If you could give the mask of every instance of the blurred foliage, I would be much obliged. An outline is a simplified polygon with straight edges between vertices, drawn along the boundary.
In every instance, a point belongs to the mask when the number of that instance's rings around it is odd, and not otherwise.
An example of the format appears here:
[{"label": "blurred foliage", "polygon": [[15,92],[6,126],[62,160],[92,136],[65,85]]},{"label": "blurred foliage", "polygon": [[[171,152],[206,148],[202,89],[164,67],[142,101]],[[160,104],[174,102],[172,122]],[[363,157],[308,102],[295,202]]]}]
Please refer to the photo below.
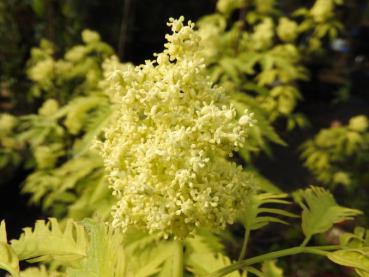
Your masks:
[{"label": "blurred foliage", "polygon": [[27,71],[29,78],[33,81],[30,91],[30,97],[43,99],[44,101],[37,114],[32,114],[15,117],[7,114],[1,116],[3,131],[1,141],[3,146],[1,154],[1,163],[3,167],[10,163],[15,164],[22,162],[24,167],[33,171],[29,175],[25,181],[23,192],[32,194],[31,203],[42,203],[43,208],[55,215],[82,218],[95,212],[98,205],[101,214],[108,215],[110,194],[103,173],[101,160],[90,148],[95,138],[112,115],[112,106],[107,96],[104,92],[104,85],[100,82],[103,77],[103,60],[111,56],[114,51],[106,44],[101,42],[98,34],[86,29],[82,34],[83,44],[75,46],[66,52],[63,59],[56,59],[52,57],[53,45],[44,39],[39,48],[33,48]]},{"label": "blurred foliage", "polygon": [[[295,113],[295,109],[302,96],[298,86],[298,80],[308,80],[308,72],[305,64],[310,54],[324,51],[324,45],[320,42],[327,38],[332,40],[343,27],[335,18],[334,10],[337,3],[330,1],[318,1],[309,9],[298,9],[292,12],[287,12],[280,8],[274,0],[263,1],[240,1],[222,0],[217,2],[217,12],[201,19],[198,24],[200,33],[206,42],[204,53],[213,80],[223,85],[231,95],[237,95],[236,101],[241,105],[247,106],[261,117],[273,122],[280,118],[287,118],[287,129],[293,129],[296,125],[302,127],[307,125],[306,118],[301,114]],[[239,19],[234,21],[234,14],[238,14]],[[266,134],[266,138],[277,141]],[[327,7],[326,2],[331,2]]]},{"label": "blurred foliage", "polygon": [[323,129],[312,139],[305,142],[302,146],[302,152],[301,156],[304,160],[304,164],[314,175],[320,183],[328,185],[333,189],[336,185],[355,186],[359,186],[368,182],[369,176],[365,169],[369,162],[369,122],[367,117],[363,115],[359,115],[350,119],[348,125],[343,126],[337,121],[331,128]]},{"label": "blurred foliage", "polygon": [[39,48],[33,48],[31,51],[31,57],[28,62],[27,75],[33,84],[30,90],[31,97],[37,97],[43,99],[53,98],[62,104],[64,104],[73,98],[80,96],[99,94],[98,83],[102,76],[101,65],[104,59],[112,55],[113,51],[111,47],[101,41],[98,34],[89,30],[85,30],[82,34],[83,45],[78,45],[73,47],[66,52],[63,59],[55,60],[54,55],[53,45],[49,42],[45,40],[41,41]]}]

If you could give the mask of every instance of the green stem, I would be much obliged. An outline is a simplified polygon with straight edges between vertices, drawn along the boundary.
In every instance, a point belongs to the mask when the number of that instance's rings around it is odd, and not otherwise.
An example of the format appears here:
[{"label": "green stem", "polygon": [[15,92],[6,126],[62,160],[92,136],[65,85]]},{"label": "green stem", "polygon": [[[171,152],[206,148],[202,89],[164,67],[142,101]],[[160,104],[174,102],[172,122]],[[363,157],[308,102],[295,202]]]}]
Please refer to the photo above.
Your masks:
[{"label": "green stem", "polygon": [[311,236],[307,236],[309,237],[306,237],[300,246],[303,247],[305,247],[307,245],[311,238]]},{"label": "green stem", "polygon": [[282,257],[293,255],[305,253],[319,255],[326,256],[328,252],[324,250],[330,250],[337,249],[331,246],[327,247],[295,247],[281,250],[265,254],[248,259],[237,262],[229,266],[220,269],[210,274],[206,277],[220,277],[230,273],[234,271],[239,270],[248,266],[268,260],[276,259]]},{"label": "green stem", "polygon": [[246,254],[247,246],[249,239],[250,235],[250,231],[249,228],[246,228],[245,231],[243,243],[242,247],[238,261],[240,261],[244,259]]},{"label": "green stem", "polygon": [[183,253],[184,250],[183,245],[183,241],[179,240],[177,240],[176,242],[175,240],[176,246],[175,245],[176,249],[175,254],[174,260],[173,258],[174,263],[173,267],[175,271],[173,277],[183,277],[184,270]]}]

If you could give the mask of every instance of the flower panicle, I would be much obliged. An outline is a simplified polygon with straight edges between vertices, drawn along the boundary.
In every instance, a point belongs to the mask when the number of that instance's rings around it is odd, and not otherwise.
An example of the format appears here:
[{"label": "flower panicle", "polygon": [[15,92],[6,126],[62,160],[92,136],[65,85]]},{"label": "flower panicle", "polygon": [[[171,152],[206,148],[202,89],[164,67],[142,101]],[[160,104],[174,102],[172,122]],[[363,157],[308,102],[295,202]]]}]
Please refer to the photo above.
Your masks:
[{"label": "flower panicle", "polygon": [[172,30],[172,34],[166,36],[167,41],[163,52],[155,55],[156,59],[135,67],[110,66],[111,70],[106,76],[118,108],[116,121],[105,130],[105,139],[99,143],[98,150],[103,158],[110,184],[117,202],[113,209],[113,225],[125,230],[131,226],[177,238],[183,238],[196,231],[199,227],[222,228],[236,219],[239,210],[244,204],[243,199],[253,189],[248,173],[228,158],[232,153],[245,146],[248,129],[253,123],[252,115],[248,113],[240,117],[225,95],[222,88],[212,84],[206,73],[205,65],[201,56],[201,41],[191,21],[186,26],[182,17],[177,20],[171,18],[168,24]]}]

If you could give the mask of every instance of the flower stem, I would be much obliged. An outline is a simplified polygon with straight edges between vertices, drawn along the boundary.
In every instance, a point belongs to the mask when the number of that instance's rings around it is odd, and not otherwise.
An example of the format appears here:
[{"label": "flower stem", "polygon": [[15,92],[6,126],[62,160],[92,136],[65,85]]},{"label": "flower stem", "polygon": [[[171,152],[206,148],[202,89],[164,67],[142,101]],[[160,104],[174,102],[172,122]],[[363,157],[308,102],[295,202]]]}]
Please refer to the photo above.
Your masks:
[{"label": "flower stem", "polygon": [[300,246],[303,247],[305,247],[308,243],[310,240],[311,236],[307,236],[309,237],[306,237]]},{"label": "flower stem", "polygon": [[173,260],[173,267],[175,271],[173,275],[173,277],[183,277],[184,270],[183,253],[184,250],[183,245],[183,241],[179,240],[178,240],[174,242],[176,243],[175,248],[176,246],[175,256]]},{"label": "flower stem", "polygon": [[242,247],[238,261],[240,261],[244,259],[246,254],[247,246],[249,240],[250,234],[250,230],[247,228],[246,227],[245,231],[243,243]]},{"label": "flower stem", "polygon": [[287,256],[305,253],[325,256],[329,253],[324,250],[330,250],[337,249],[337,246],[315,247],[301,247],[297,246],[299,247],[294,247],[273,252],[268,253],[248,259],[236,262],[229,266],[220,269],[210,274],[206,277],[220,277],[235,271],[257,263],[263,262],[267,260],[271,260]]}]

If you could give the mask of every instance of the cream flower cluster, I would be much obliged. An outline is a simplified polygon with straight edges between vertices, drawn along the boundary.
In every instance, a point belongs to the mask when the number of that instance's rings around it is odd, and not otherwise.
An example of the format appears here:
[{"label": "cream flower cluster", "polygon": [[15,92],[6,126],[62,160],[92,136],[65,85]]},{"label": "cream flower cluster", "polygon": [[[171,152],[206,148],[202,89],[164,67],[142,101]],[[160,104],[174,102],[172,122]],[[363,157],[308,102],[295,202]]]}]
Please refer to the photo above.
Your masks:
[{"label": "cream flower cluster", "polygon": [[226,224],[234,221],[244,204],[243,200],[252,188],[249,175],[228,158],[245,143],[248,127],[252,122],[251,116],[247,114],[238,119],[235,108],[231,106],[225,97],[221,88],[213,86],[206,74],[205,65],[200,55],[200,38],[193,29],[194,24],[190,22],[186,26],[182,16],[179,20],[170,19],[168,24],[174,33],[166,36],[167,41],[164,52],[155,55],[157,59],[136,67],[125,67],[111,66],[108,80],[114,101],[118,108],[116,120],[105,131],[105,140],[98,143],[98,148],[103,158],[113,193],[119,199],[113,209],[113,226],[125,229],[131,225],[152,232],[158,232],[168,236],[182,238],[195,231],[199,227],[224,228]]}]

